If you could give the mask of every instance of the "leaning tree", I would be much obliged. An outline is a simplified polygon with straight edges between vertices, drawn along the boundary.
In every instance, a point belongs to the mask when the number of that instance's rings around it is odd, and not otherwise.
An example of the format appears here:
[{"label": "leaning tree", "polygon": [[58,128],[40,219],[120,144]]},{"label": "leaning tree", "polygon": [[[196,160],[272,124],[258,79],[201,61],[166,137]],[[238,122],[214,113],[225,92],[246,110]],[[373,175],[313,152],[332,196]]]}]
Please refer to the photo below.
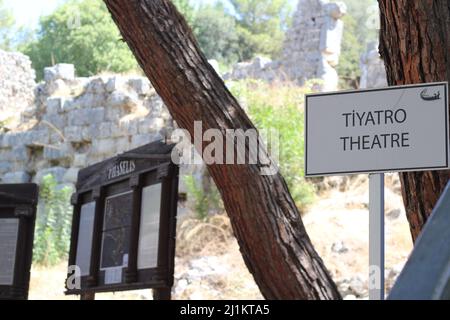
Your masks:
[{"label": "leaning tree", "polygon": [[[207,167],[222,196],[226,210],[229,216],[245,262],[265,298],[272,299],[339,299],[340,295],[326,268],[314,248],[306,232],[298,210],[281,175],[261,175],[261,166],[257,164],[235,165],[213,164]],[[194,138],[194,121],[202,121],[203,131],[212,128],[221,130],[225,139],[226,129],[255,129],[251,121],[203,55],[186,22],[169,0],[104,0],[124,39],[131,49],[140,65],[180,127],[187,130]],[[201,144],[198,148],[201,155],[205,146]],[[246,149],[251,148],[246,140]]]},{"label": "leaning tree", "polygon": [[[442,81],[448,81],[450,73],[450,0],[379,0],[381,18],[380,53],[384,60],[389,85],[398,85]],[[427,171],[425,172],[412,172],[400,174],[403,198],[413,240],[417,239],[420,232],[450,177],[450,171]]]}]

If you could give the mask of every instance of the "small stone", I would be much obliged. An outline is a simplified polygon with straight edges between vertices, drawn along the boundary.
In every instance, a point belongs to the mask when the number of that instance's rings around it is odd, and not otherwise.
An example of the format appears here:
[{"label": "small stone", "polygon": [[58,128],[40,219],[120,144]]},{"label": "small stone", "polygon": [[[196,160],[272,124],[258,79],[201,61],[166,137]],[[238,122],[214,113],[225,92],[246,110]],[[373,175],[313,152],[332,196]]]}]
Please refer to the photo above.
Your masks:
[{"label": "small stone", "polygon": [[401,213],[401,210],[399,209],[393,209],[389,211],[386,214],[386,215],[390,220],[394,220],[400,217]]},{"label": "small stone", "polygon": [[63,180],[64,183],[70,183],[74,184],[77,182],[79,169],[77,168],[69,168],[64,175]]},{"label": "small stone", "polygon": [[130,79],[128,82],[129,86],[133,88],[139,96],[140,95],[145,95],[149,93],[151,88],[151,87],[150,83],[148,79],[141,77],[143,78]]},{"label": "small stone", "polygon": [[96,155],[113,155],[116,151],[116,147],[115,140],[113,139],[97,139],[93,141],[91,150],[91,154]]},{"label": "small stone", "polygon": [[349,251],[347,247],[345,245],[343,241],[339,241],[334,243],[333,242],[331,249],[333,252],[340,253],[340,254],[345,253]]},{"label": "small stone", "polygon": [[64,144],[54,147],[47,147],[49,146],[44,147],[44,159],[51,160],[58,160],[71,159],[73,155],[73,151],[71,146],[68,144]]},{"label": "small stone", "polygon": [[47,113],[50,114],[57,114],[61,112],[62,112],[63,100],[62,98],[55,98],[49,97],[46,102],[47,108]]},{"label": "small stone", "polygon": [[75,78],[75,66],[72,64],[57,64],[57,65],[50,67],[46,67],[44,70],[44,81],[47,82],[51,82],[59,79],[66,80],[74,80]]},{"label": "small stone", "polygon": [[64,130],[64,135],[65,139],[71,142],[80,142],[84,141],[82,134],[82,127],[76,126],[69,126],[71,127],[66,127]]},{"label": "small stone", "polygon": [[2,179],[2,183],[28,183],[31,181],[31,177],[30,174],[24,171],[20,171],[18,172],[6,173],[3,177]]},{"label": "small stone", "polygon": [[112,92],[119,89],[123,86],[124,80],[123,82],[123,78],[116,76],[109,78],[107,82],[105,87],[107,91],[108,92]]},{"label": "small stone", "polygon": [[86,166],[87,164],[87,155],[85,154],[75,154],[73,164],[76,167],[82,168]]},{"label": "small stone", "polygon": [[63,178],[67,170],[67,169],[60,167],[53,167],[51,168],[43,169],[37,172],[33,180],[36,183],[41,184],[44,177],[48,175],[52,175],[58,183],[62,183],[63,182]]}]

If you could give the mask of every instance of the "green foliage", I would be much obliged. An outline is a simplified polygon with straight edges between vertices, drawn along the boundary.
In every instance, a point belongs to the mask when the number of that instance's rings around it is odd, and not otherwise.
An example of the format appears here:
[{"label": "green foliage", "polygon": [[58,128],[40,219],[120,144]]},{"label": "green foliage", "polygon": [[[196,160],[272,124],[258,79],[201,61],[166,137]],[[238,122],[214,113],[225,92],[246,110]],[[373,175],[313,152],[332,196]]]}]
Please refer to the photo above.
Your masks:
[{"label": "green foliage", "polygon": [[194,15],[195,13],[194,8],[191,4],[189,0],[171,0],[177,8],[180,13],[184,16],[189,25],[193,25],[192,24],[194,20]]},{"label": "green foliage", "polygon": [[245,81],[234,82],[229,84],[232,92],[241,102],[247,108],[249,116],[255,125],[259,130],[264,129],[269,130],[276,129],[279,135],[279,166],[289,188],[291,194],[298,207],[303,209],[314,201],[314,189],[313,185],[305,180],[304,175],[304,118],[303,110],[301,106],[304,95],[309,89],[286,85],[273,85],[258,81],[252,80]]},{"label": "green foliage", "polygon": [[346,4],[348,8],[348,14],[343,18],[344,24],[344,29],[340,60],[337,70],[341,80],[340,87],[346,89],[354,86],[356,80],[360,75],[360,57],[365,50],[368,43],[377,41],[378,33],[377,19],[379,19],[379,15],[376,0],[343,0]]},{"label": "green foliage", "polygon": [[279,55],[283,43],[285,31],[289,25],[292,11],[289,0],[230,0],[229,2],[232,4],[236,13],[237,31],[239,38],[239,43],[240,53],[239,57],[241,61],[250,59],[257,55],[263,55],[275,58]]},{"label": "green foliage", "polygon": [[61,189],[57,188],[57,184],[55,179],[51,174],[44,177],[40,187],[40,197],[37,218],[34,246],[34,250],[33,261],[39,264],[54,265],[67,257],[70,240],[70,231],[72,212],[72,207],[70,204],[70,199],[72,191],[68,186]]},{"label": "green foliage", "polygon": [[198,9],[195,15],[195,18],[192,24],[192,28],[198,42],[202,50],[208,59],[215,59],[223,63],[229,64],[237,62],[239,56],[238,37],[236,30],[236,24],[234,18],[226,14],[224,8],[220,4],[215,6],[209,5],[203,6]]},{"label": "green foliage", "polygon": [[38,79],[43,79],[43,68],[58,63],[71,63],[75,65],[79,76],[90,76],[104,71],[119,72],[126,72],[138,67],[130,50],[122,40],[118,30],[104,4],[102,0],[69,0],[51,14],[40,19],[40,26],[35,40],[22,46],[21,51],[30,56],[34,67],[37,72]]},{"label": "green foliage", "polygon": [[362,46],[364,47],[370,42],[377,41],[378,35],[379,21],[379,17],[378,4],[376,0],[342,0],[347,5],[348,11],[347,15],[352,17],[355,22],[355,27],[352,31]]},{"label": "green foliage", "polygon": [[5,7],[4,0],[0,0],[0,49],[7,50],[9,50],[11,45],[11,38],[13,34],[12,29],[12,28],[14,24],[14,18],[12,14],[11,10]]},{"label": "green foliage", "polygon": [[196,216],[199,220],[205,220],[208,216],[209,213],[217,213],[224,210],[223,205],[220,194],[216,186],[211,182],[206,191],[205,187],[192,176],[184,176],[183,180],[186,185],[188,193],[188,196],[192,198],[193,207],[191,209],[195,212]]},{"label": "green foliage", "polygon": [[344,30],[342,42],[340,61],[337,67],[337,71],[341,79],[340,87],[344,89],[351,87],[351,82],[360,76],[360,56],[364,51],[364,47],[357,37],[357,32],[358,26],[355,19],[349,15],[343,16],[344,26]]}]

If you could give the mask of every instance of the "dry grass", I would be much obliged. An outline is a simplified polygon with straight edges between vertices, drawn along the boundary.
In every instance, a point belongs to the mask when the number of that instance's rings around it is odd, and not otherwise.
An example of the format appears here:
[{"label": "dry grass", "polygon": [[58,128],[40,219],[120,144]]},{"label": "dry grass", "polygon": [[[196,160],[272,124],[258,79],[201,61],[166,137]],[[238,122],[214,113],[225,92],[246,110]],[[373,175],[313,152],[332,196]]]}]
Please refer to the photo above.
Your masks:
[{"label": "dry grass", "polygon": [[[203,222],[188,216],[179,220],[177,231],[177,251],[175,269],[175,285],[173,293],[173,299],[261,299],[262,297],[251,275],[245,265],[233,234],[229,219],[224,215],[214,215]],[[336,280],[348,279],[357,276],[365,280],[368,276],[368,179],[361,176],[352,180],[346,192],[331,190],[322,196],[304,217],[304,223],[317,251]],[[386,211],[393,209],[400,209],[400,215],[396,218],[386,218],[386,268],[390,269],[404,263],[412,249],[412,241],[398,189],[398,182],[395,176],[386,178]],[[36,267],[32,268],[30,299],[76,299],[64,295],[64,280],[66,276],[66,265],[62,264],[51,268]],[[98,294],[96,299],[152,299],[151,290],[140,290],[127,292]],[[342,254],[332,250],[333,243],[342,241],[348,250]],[[393,284],[388,282],[388,288]]]}]

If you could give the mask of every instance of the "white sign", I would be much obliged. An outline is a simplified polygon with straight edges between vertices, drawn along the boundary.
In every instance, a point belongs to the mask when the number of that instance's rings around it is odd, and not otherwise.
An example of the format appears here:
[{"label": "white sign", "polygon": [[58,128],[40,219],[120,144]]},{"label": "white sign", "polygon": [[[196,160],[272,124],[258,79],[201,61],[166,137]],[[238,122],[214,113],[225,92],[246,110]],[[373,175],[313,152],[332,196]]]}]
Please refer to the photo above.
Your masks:
[{"label": "white sign", "polygon": [[449,165],[448,130],[448,82],[383,88],[379,89],[312,94],[306,96],[305,127],[305,176],[315,176],[397,171],[410,171],[448,169]]}]

